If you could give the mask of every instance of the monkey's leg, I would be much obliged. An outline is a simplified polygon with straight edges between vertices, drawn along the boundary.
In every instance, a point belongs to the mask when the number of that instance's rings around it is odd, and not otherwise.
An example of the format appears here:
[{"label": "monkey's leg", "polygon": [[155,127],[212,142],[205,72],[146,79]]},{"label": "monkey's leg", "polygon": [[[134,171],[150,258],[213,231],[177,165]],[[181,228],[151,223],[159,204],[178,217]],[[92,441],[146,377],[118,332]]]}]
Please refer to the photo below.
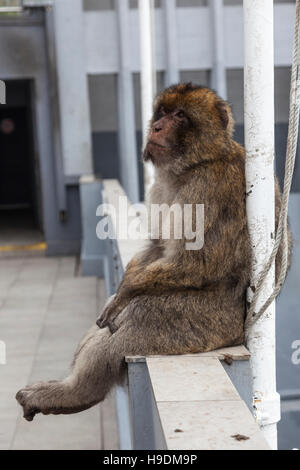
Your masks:
[{"label": "monkey's leg", "polygon": [[[202,352],[230,345],[242,344],[244,307],[230,309],[231,297],[226,304],[223,296],[216,296],[216,292],[209,292],[205,295],[175,294],[157,296],[141,296],[132,300],[130,304],[116,319],[117,330],[112,336],[108,328],[100,329],[95,325],[87,334],[78,347],[70,375],[64,380],[38,383],[20,390],[16,397],[19,403],[23,406],[25,419],[31,421],[37,413],[50,414],[61,414],[73,413],[84,410],[103,400],[113,385],[121,382],[124,376],[125,366],[124,355],[181,354],[196,352]],[[211,305],[216,313],[212,315]]]},{"label": "monkey's leg", "polygon": [[[32,421],[36,413],[49,414],[67,414],[82,411],[102,401],[115,383],[121,382],[124,375],[125,365],[124,357],[128,354],[154,354],[158,352],[165,353],[178,349],[175,345],[173,340],[168,341],[169,331],[155,322],[155,317],[160,315],[160,311],[152,310],[156,306],[151,303],[147,305],[147,299],[136,299],[119,315],[116,334],[111,335],[109,328],[99,329],[96,325],[92,327],[81,342],[76,352],[71,373],[65,380],[59,381],[41,382],[27,387],[19,391],[15,397],[23,408],[25,420]],[[150,316],[148,316],[148,306],[152,311]],[[152,320],[157,326],[153,325]]]},{"label": "monkey's leg", "polygon": [[[107,393],[115,380],[115,375],[113,370],[109,365],[110,361],[110,350],[109,341],[111,334],[107,328],[100,330],[97,326],[93,326],[89,331],[78,347],[74,360],[72,369],[70,374],[66,379],[59,381],[40,382],[22,389],[17,393],[16,398],[22,407],[24,412],[24,418],[31,422],[37,413],[48,414],[67,414],[82,411],[89,408],[104,399]],[[120,371],[117,369],[116,373],[120,376]]]}]

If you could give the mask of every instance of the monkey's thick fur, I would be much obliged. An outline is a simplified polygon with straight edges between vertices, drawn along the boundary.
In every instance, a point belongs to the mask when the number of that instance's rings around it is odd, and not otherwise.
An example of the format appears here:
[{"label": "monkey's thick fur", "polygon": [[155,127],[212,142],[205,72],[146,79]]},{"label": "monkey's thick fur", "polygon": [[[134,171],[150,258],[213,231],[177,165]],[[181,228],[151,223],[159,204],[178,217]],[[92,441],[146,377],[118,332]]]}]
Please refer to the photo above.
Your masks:
[{"label": "monkey's thick fur", "polygon": [[[156,168],[156,179],[149,198],[152,203],[181,204],[204,204],[205,215],[204,228],[204,245],[201,250],[185,250],[185,240],[152,240],[148,248],[130,262],[116,296],[106,307],[96,326],[92,327],[78,347],[70,374],[65,380],[38,383],[20,390],[16,397],[24,410],[24,417],[30,422],[38,412],[45,414],[74,413],[88,408],[103,400],[113,385],[123,380],[125,368],[124,355],[182,354],[207,351],[244,343],[245,293],[249,285],[251,262],[251,250],[246,220],[244,167],[245,163],[245,150],[232,139],[233,123],[230,107],[209,89],[188,84],[179,84],[168,89],[156,99],[144,159],[151,159]],[[276,181],[276,217],[278,221],[281,201],[279,189]]]}]

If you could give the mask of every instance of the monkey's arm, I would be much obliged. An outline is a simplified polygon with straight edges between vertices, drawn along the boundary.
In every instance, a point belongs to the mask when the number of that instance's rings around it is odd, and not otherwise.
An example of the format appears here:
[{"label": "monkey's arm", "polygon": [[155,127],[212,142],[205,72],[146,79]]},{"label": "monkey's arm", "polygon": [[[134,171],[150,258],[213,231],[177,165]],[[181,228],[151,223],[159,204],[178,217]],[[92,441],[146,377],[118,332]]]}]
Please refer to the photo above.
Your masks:
[{"label": "monkey's arm", "polygon": [[[101,315],[97,321],[98,326],[102,325],[104,319],[108,320],[114,312],[114,317],[118,315],[128,304],[133,296],[124,296],[124,285],[130,285],[133,279],[138,278],[140,274],[144,271],[146,266],[162,258],[163,254],[163,248],[160,244],[159,240],[152,240],[149,246],[134,256],[128,264],[121,284],[117,293],[104,309]],[[123,285],[122,294],[120,294],[121,288]],[[122,296],[122,303],[120,301]],[[108,323],[106,322],[104,326]]]},{"label": "monkey's arm", "polygon": [[97,322],[98,326],[102,328],[109,326],[112,332],[114,331],[113,323],[115,319],[134,297],[145,294],[150,295],[161,294],[167,292],[194,287],[196,289],[201,287],[201,275],[198,276],[197,283],[193,287],[194,277],[192,273],[182,272],[181,268],[179,265],[161,260],[159,260],[150,264],[141,271],[132,269],[127,272],[120,286],[116,295],[111,303],[107,307]]}]

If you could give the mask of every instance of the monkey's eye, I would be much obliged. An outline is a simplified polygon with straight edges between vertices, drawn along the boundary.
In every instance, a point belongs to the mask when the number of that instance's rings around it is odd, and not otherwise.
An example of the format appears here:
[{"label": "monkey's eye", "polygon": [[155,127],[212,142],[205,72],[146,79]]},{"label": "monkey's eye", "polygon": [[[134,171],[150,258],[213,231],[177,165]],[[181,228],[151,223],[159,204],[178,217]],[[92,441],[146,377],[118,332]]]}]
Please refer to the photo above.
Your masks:
[{"label": "monkey's eye", "polygon": [[179,111],[177,111],[175,115],[177,117],[181,119],[185,118],[185,113],[181,110]]}]

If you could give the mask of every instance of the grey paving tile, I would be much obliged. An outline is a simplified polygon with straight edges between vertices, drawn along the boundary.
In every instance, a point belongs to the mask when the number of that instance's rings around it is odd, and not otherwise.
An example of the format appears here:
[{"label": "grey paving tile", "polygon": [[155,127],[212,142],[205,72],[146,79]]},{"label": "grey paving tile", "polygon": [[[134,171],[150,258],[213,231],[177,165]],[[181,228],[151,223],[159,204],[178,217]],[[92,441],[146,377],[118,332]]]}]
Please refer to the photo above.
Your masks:
[{"label": "grey paving tile", "polygon": [[0,433],[0,450],[8,450],[10,447],[11,443],[13,439],[15,427],[15,420],[17,419],[19,411],[14,414],[16,415],[11,415],[5,418],[1,418]]},{"label": "grey paving tile", "polygon": [[63,379],[69,374],[74,351],[72,353],[64,357],[63,355],[52,355],[50,359],[45,355],[44,357],[39,354],[35,359],[32,370],[30,376],[30,383],[34,383],[38,381],[58,380]]},{"label": "grey paving tile", "polygon": [[119,450],[119,445],[118,428],[115,401],[115,394],[112,392],[104,401],[100,406],[101,415],[102,431],[102,450]]},{"label": "grey paving tile", "polygon": [[2,396],[2,403],[5,403],[5,400],[11,402],[17,391],[25,385],[29,383],[29,377],[32,369],[32,365],[34,360],[34,356],[29,354],[24,354],[14,358],[8,358],[6,366],[2,365],[0,367],[0,389]]},{"label": "grey paving tile", "polygon": [[71,305],[55,304],[51,303],[48,311],[47,321],[51,323],[55,322],[59,319],[63,319],[64,323],[68,324],[71,321],[76,321],[76,319],[84,319],[84,321],[88,323],[96,318],[98,313],[97,302],[93,301],[94,302],[88,302],[82,303],[84,304],[77,308]]},{"label": "grey paving tile", "polygon": [[79,298],[83,296],[95,296],[96,292],[97,280],[96,278],[69,278],[67,279],[61,279],[57,281],[54,294],[55,297],[64,296],[75,298]]},{"label": "grey paving tile", "polygon": [[7,293],[9,289],[12,285],[16,278],[16,276],[12,276],[10,277],[0,278],[0,294],[5,293]]},{"label": "grey paving tile", "polygon": [[58,278],[69,278],[74,276],[76,270],[77,262],[76,257],[72,256],[74,257],[64,257],[60,258],[60,262],[58,272]]},{"label": "grey paving tile", "polygon": [[28,270],[33,267],[39,267],[43,269],[47,269],[50,267],[58,267],[60,263],[60,258],[54,257],[38,256],[40,257],[32,257],[28,258],[25,260],[23,260],[23,267]]},{"label": "grey paving tile", "polygon": [[21,281],[44,281],[48,282],[52,284],[56,277],[57,273],[56,274],[56,269],[47,270],[35,269],[28,271],[25,269],[19,273],[18,280]]},{"label": "grey paving tile", "polygon": [[21,410],[15,400],[15,393],[24,386],[39,380],[58,379],[64,377],[68,372],[77,344],[98,315],[99,305],[105,303],[104,282],[94,278],[86,278],[74,277],[76,269],[76,257],[59,258],[29,257],[25,259],[1,259],[0,278],[0,339],[6,341],[7,353],[7,364],[0,367],[0,449],[98,449],[103,445],[117,441],[113,435],[115,427],[111,404],[103,414],[106,431],[105,439],[101,437],[100,407],[95,407],[83,413],[69,416],[38,416],[33,423],[28,423],[21,418]]},{"label": "grey paving tile", "polygon": [[30,299],[49,298],[52,292],[53,288],[53,283],[30,280],[17,280],[14,284],[9,290],[8,294],[8,298],[17,299],[25,299],[23,298]]},{"label": "grey paving tile", "polygon": [[19,296],[21,297],[9,297],[5,299],[5,303],[4,306],[9,308],[20,309],[32,310],[39,309],[37,308],[43,309],[47,307],[49,303],[49,298],[45,297],[23,297]]},{"label": "grey paving tile", "polygon": [[[9,260],[0,258],[0,279],[5,277],[6,274],[14,274],[18,273],[23,266],[24,262],[24,260],[17,260],[11,259],[13,260],[7,259]],[[11,261],[13,262],[11,264],[10,260]]]},{"label": "grey paving tile", "polygon": [[[20,413],[20,408],[15,398],[16,390],[15,392],[11,394],[7,394],[6,392],[0,392],[0,408],[1,422],[2,424],[2,420],[8,419],[15,420],[17,419]],[[1,425],[0,428],[0,432],[2,428],[2,426]]]},{"label": "grey paving tile", "polygon": [[79,414],[54,416],[47,416],[37,415],[33,421],[29,423],[23,419],[19,421],[16,435],[10,449],[23,450],[99,450],[101,445],[100,436],[100,411],[98,406],[93,408]]},{"label": "grey paving tile", "polygon": [[54,316],[55,313],[59,314],[62,311],[66,311],[68,310],[75,313],[82,314],[86,314],[86,312],[93,311],[98,312],[97,299],[93,297],[81,297],[77,298],[69,297],[67,302],[61,297],[57,298],[54,294],[49,303],[49,308]]}]

